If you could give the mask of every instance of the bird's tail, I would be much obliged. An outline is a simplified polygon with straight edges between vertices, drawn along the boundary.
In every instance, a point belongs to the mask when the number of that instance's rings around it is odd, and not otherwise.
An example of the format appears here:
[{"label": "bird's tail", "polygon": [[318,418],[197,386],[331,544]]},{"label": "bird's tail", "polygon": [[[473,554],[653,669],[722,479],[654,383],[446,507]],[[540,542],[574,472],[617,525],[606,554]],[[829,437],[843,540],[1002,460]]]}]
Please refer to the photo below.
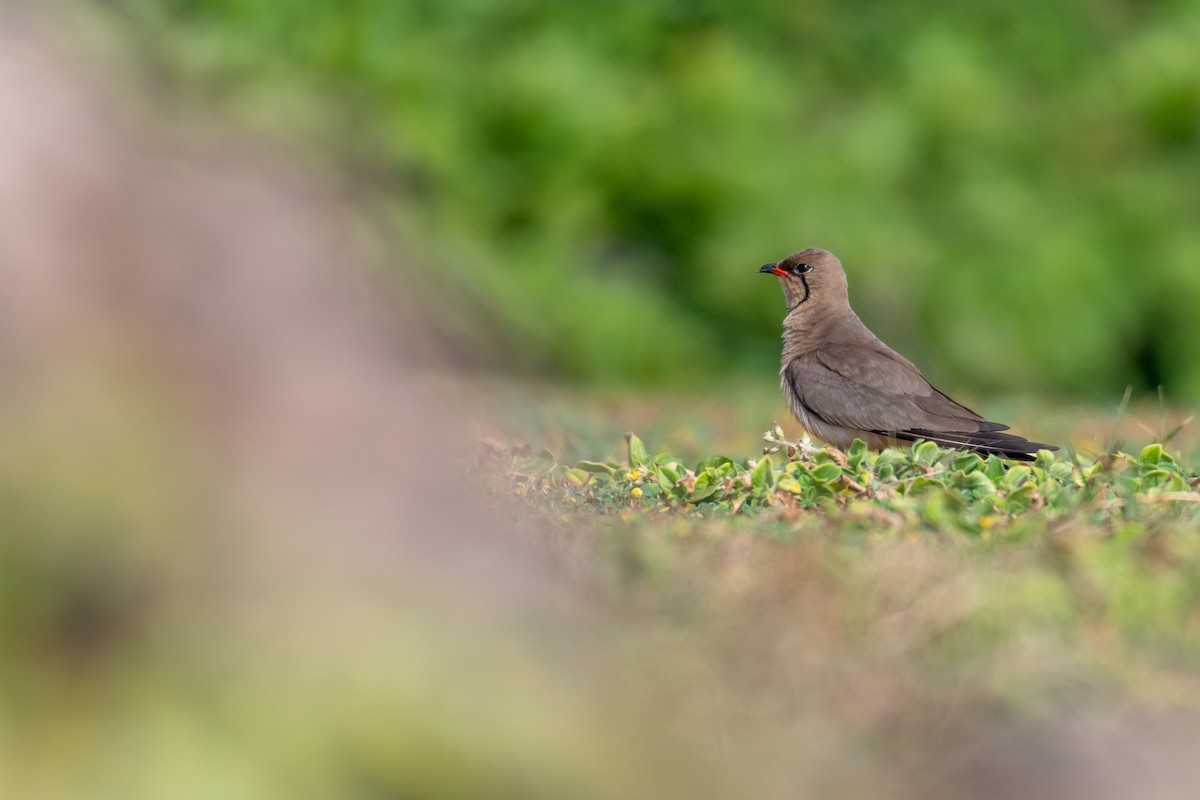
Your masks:
[{"label": "bird's tail", "polygon": [[960,432],[932,431],[915,429],[911,430],[888,434],[900,440],[913,442],[921,440],[931,441],[946,447],[962,449],[1013,460],[1033,462],[1039,450],[1058,451],[1058,446],[1030,441],[1022,437],[993,430],[984,430],[976,432]]}]

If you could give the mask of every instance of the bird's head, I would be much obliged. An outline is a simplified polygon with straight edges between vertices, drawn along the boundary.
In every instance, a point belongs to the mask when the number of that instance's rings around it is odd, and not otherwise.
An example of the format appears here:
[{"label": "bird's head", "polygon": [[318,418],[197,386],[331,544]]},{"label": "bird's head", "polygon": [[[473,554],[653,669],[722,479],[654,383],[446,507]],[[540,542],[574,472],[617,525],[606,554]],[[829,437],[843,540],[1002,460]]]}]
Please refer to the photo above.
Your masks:
[{"label": "bird's head", "polygon": [[765,264],[757,271],[778,276],[784,293],[789,313],[804,310],[805,304],[826,307],[843,303],[848,305],[848,294],[846,278],[841,262],[831,253],[821,249],[812,248],[797,252],[776,263]]}]

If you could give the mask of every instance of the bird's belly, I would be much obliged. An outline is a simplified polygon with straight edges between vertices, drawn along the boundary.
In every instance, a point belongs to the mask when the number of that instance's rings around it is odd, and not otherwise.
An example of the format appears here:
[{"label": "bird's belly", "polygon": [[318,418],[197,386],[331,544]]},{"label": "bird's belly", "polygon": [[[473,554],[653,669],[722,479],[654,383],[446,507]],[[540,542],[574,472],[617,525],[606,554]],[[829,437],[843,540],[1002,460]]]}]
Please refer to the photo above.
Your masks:
[{"label": "bird's belly", "polygon": [[797,420],[811,436],[844,450],[856,439],[862,439],[871,449],[880,450],[888,446],[892,442],[886,437],[872,432],[848,428],[831,424],[810,413],[801,403],[797,402],[785,388],[785,394],[790,409]]},{"label": "bird's belly", "polygon": [[861,430],[851,429],[826,423],[808,416],[799,420],[802,426],[814,437],[843,450],[847,449],[855,439],[862,439],[871,449],[880,450],[888,446],[890,442],[887,438],[875,433]]}]

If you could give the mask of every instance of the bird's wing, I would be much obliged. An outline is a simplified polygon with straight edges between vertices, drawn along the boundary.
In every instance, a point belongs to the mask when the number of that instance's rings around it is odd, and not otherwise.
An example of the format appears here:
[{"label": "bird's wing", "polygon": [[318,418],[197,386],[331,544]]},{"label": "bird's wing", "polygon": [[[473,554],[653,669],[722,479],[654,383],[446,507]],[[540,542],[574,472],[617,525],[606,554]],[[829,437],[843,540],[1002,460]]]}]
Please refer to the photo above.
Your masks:
[{"label": "bird's wing", "polygon": [[879,434],[906,441],[928,440],[952,447],[965,448],[1015,459],[1032,460],[1039,449],[1058,449],[1006,433],[1008,426],[988,421],[973,411],[952,400],[932,386],[909,361],[893,352],[862,345],[840,345],[825,347],[797,357],[788,364],[784,374],[796,399],[806,412],[831,425]]},{"label": "bird's wing", "polygon": [[1007,433],[1008,425],[988,421],[935,389],[912,364],[898,354],[861,345],[837,345],[792,358],[784,373],[794,397],[807,413],[830,425],[879,434],[905,441],[929,440],[948,447],[955,447],[1025,461],[1033,461],[1039,450],[1058,450],[1054,445],[1045,445]]},{"label": "bird's wing", "polygon": [[843,427],[894,434],[917,429],[932,431],[956,431],[1003,430],[1004,426],[986,422],[980,415],[952,400],[932,386],[910,362],[895,353],[861,345],[826,346],[796,358],[788,365],[787,374],[793,391],[807,409],[829,423]]}]

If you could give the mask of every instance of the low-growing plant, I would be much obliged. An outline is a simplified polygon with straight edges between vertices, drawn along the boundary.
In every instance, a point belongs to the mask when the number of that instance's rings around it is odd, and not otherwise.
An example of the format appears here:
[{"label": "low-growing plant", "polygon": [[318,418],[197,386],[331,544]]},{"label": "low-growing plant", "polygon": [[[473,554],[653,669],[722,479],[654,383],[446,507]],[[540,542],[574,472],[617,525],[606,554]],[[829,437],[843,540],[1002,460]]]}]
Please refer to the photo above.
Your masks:
[{"label": "low-growing plant", "polygon": [[556,513],[586,509],[596,514],[775,515],[790,518],[809,511],[840,515],[846,524],[957,531],[986,537],[997,527],[1034,514],[1051,519],[1075,515],[1094,525],[1109,527],[1157,514],[1193,519],[1200,516],[1200,478],[1195,468],[1184,466],[1160,444],[1151,444],[1136,455],[1114,451],[1089,460],[1073,454],[1068,459],[1043,450],[1032,464],[1018,464],[974,453],[943,449],[931,441],[872,453],[860,439],[845,451],[815,446],[807,437],[789,442],[778,425],[763,435],[764,451],[759,458],[739,459],[714,454],[690,466],[668,453],[651,454],[635,434],[627,434],[624,461],[560,463],[549,449],[532,455],[504,450],[494,488]]}]

